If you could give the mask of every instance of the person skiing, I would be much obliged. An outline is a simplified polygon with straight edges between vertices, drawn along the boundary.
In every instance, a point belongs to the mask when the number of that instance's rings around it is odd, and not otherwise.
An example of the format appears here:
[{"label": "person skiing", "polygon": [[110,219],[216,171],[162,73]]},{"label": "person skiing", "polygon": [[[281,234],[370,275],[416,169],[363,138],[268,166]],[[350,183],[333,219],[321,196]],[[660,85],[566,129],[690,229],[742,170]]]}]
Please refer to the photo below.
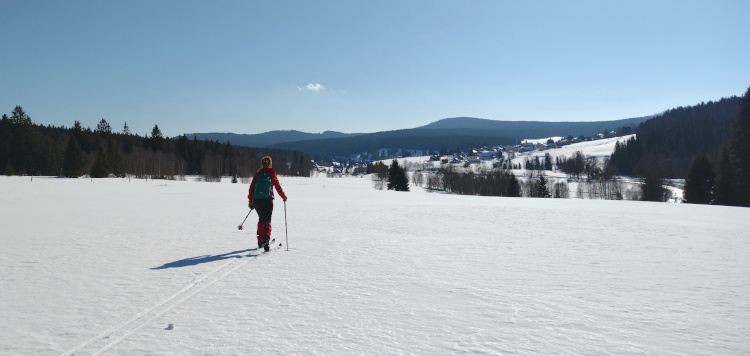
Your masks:
[{"label": "person skiing", "polygon": [[257,230],[258,249],[262,247],[267,252],[270,248],[269,244],[271,233],[271,222],[274,196],[272,187],[274,187],[285,203],[287,198],[280,185],[276,172],[272,167],[272,160],[270,156],[264,156],[261,161],[261,168],[255,173],[249,189],[249,208],[257,211],[259,219]]}]

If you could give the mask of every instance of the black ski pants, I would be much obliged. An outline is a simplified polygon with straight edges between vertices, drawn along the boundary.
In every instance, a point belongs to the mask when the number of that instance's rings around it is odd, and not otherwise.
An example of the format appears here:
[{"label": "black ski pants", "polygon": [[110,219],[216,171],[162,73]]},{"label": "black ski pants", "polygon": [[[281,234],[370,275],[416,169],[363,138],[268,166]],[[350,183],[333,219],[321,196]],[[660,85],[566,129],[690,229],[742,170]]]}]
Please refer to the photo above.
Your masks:
[{"label": "black ski pants", "polygon": [[273,206],[273,198],[269,198],[267,199],[254,199],[253,202],[254,207],[258,214],[259,219],[259,223],[270,223],[272,218]]}]

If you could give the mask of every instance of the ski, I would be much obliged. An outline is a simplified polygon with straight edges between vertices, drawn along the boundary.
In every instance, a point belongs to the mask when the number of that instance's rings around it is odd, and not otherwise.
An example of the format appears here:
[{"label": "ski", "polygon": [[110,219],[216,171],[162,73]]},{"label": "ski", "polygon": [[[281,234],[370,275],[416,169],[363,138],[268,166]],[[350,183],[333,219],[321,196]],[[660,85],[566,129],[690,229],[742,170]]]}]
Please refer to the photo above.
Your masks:
[{"label": "ski", "polygon": [[269,249],[270,250],[266,251],[261,247],[255,249],[256,255],[254,256],[259,256],[272,251],[277,250],[282,247],[282,242],[277,245],[275,245],[275,238],[273,238],[269,243]]}]

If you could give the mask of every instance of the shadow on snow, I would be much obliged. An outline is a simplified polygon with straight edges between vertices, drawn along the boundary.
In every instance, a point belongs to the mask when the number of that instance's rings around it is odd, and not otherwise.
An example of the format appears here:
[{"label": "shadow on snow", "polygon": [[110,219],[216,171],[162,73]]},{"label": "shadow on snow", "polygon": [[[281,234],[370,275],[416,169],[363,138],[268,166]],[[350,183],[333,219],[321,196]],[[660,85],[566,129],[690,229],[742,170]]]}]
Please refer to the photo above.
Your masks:
[{"label": "shadow on snow", "polygon": [[178,261],[170,262],[158,267],[150,268],[153,270],[158,270],[172,268],[177,268],[190,266],[222,260],[234,258],[253,257],[257,256],[257,254],[242,255],[243,253],[250,252],[254,252],[258,251],[257,247],[252,249],[240,250],[218,255],[208,255],[186,258]]}]

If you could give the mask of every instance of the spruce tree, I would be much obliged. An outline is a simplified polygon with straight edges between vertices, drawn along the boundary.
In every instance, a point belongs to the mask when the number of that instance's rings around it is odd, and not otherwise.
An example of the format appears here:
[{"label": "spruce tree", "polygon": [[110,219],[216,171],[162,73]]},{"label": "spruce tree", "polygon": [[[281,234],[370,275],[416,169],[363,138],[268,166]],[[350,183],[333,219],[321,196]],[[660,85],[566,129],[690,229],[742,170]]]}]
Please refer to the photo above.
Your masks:
[{"label": "spruce tree", "polygon": [[750,206],[750,187],[747,182],[750,182],[750,88],[748,88],[745,94],[740,101],[737,119],[732,125],[733,131],[733,135],[730,140],[730,153],[732,160],[732,164],[736,173],[735,180],[739,183],[735,186],[737,189],[737,204],[741,206]]},{"label": "spruce tree", "polygon": [[544,175],[540,175],[538,181],[538,189],[537,191],[538,197],[545,198],[549,198],[550,196],[549,188],[547,186],[547,181]]},{"label": "spruce tree", "polygon": [[122,151],[117,143],[113,141],[111,144],[111,153],[109,157],[109,166],[111,173],[120,178],[125,177],[126,173],[126,166]]},{"label": "spruce tree", "polygon": [[683,201],[687,203],[702,204],[711,204],[714,194],[715,174],[707,155],[704,153],[699,153],[694,159],[691,164],[686,177],[683,196]]},{"label": "spruce tree", "polygon": [[552,163],[552,159],[550,153],[545,153],[544,165],[544,169],[548,171],[552,171],[553,166]]},{"label": "spruce tree", "polygon": [[6,165],[3,174],[7,176],[11,176],[15,175],[15,173],[12,165],[10,161],[6,161]]},{"label": "spruce tree", "polygon": [[515,174],[511,173],[508,182],[507,192],[507,196],[512,197],[520,197],[522,196],[520,183],[516,177]]},{"label": "spruce tree", "polygon": [[642,158],[636,168],[643,177],[643,181],[640,187],[641,189],[641,201],[648,201],[665,202],[668,198],[668,190],[663,187],[665,183],[665,174],[663,169],[664,161],[661,157],[648,155]]},{"label": "spruce tree", "polygon": [[106,152],[103,147],[99,146],[97,150],[97,155],[95,160],[91,168],[90,175],[93,178],[103,178],[108,176],[109,172],[109,167],[108,160]]},{"label": "spruce tree", "polygon": [[164,148],[165,140],[161,131],[158,127],[158,125],[155,125],[151,133],[151,138],[149,139],[150,145],[152,150],[156,151],[160,151],[164,150]]},{"label": "spruce tree", "polygon": [[716,178],[714,196],[714,203],[721,205],[735,205],[735,186],[736,182],[729,152],[729,150],[726,145],[723,145],[720,154],[718,168],[716,174]]},{"label": "spruce tree", "polygon": [[85,159],[83,151],[75,138],[76,137],[71,137],[65,150],[63,162],[63,170],[66,177],[76,178],[84,174],[85,168]]},{"label": "spruce tree", "polygon": [[387,188],[388,190],[405,191],[409,191],[409,182],[408,177],[404,169],[398,165],[398,161],[394,159],[388,171],[388,181]]},{"label": "spruce tree", "polygon": [[101,135],[106,137],[108,135],[112,132],[110,124],[104,119],[102,118],[98,124],[97,125],[95,132]]}]

